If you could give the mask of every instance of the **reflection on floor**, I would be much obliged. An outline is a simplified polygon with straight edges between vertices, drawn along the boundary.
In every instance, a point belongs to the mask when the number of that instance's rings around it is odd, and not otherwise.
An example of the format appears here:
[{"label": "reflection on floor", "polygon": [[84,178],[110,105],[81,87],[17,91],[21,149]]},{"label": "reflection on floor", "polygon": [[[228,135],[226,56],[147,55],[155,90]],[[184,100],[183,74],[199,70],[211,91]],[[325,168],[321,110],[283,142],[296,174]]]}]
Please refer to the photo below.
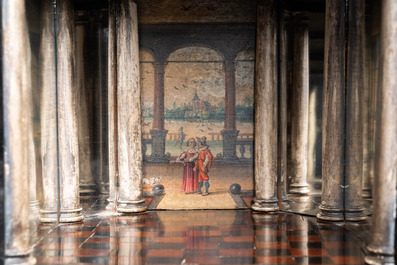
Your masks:
[{"label": "reflection on floor", "polygon": [[[103,213],[107,201],[102,198],[83,198],[82,203],[86,211],[83,223],[73,224],[48,225],[40,224],[33,227],[32,241],[35,247],[33,254],[37,260],[37,264],[206,264],[363,264],[364,255],[362,238],[368,233],[369,227],[367,223],[348,225],[341,223],[320,223],[314,217],[286,212],[275,214],[254,213],[249,210],[240,209],[236,210],[155,211],[151,211],[133,216],[111,216]],[[299,206],[295,203],[295,210]]]}]

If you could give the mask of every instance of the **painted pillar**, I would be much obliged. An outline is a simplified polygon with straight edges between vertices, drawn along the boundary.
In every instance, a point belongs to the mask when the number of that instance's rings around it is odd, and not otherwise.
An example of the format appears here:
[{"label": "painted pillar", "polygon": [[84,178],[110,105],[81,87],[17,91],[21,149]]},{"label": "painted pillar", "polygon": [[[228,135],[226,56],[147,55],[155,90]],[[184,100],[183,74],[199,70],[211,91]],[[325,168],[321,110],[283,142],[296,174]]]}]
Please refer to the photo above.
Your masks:
[{"label": "painted pillar", "polygon": [[255,106],[255,166],[254,172],[255,182],[255,195],[252,206],[253,210],[270,212],[278,210],[277,201],[277,124],[277,70],[277,27],[276,8],[274,0],[264,0],[258,5],[257,22],[256,64],[256,75],[255,80],[256,84],[255,97],[256,101]]},{"label": "painted pillar", "polygon": [[322,197],[320,209],[322,211],[317,215],[317,219],[329,221],[342,221],[344,218],[343,214],[344,208],[343,203],[344,173],[344,158],[345,114],[345,55],[344,51],[345,37],[345,1],[326,1],[325,44],[323,101],[322,148]]},{"label": "painted pillar", "polygon": [[302,18],[298,18],[299,20],[296,24],[294,38],[294,64],[291,119],[291,146],[292,168],[292,178],[289,192],[304,195],[310,192],[307,181],[308,175],[308,146],[309,114],[309,46],[308,23]]},{"label": "painted pillar", "polygon": [[397,50],[396,44],[397,36],[396,25],[397,27],[397,2],[390,0],[382,0],[381,19],[381,54],[380,87],[378,95],[378,122],[376,144],[376,159],[374,187],[373,212],[371,231],[371,242],[367,248],[371,255],[367,256],[364,260],[369,264],[394,264],[395,245],[396,199],[396,169],[397,147],[397,125],[396,120],[397,106],[395,103],[397,100]]},{"label": "painted pillar", "polygon": [[116,30],[115,2],[110,0],[109,4],[108,47],[108,143],[109,177],[109,199],[108,197],[109,204],[106,209],[110,210],[115,207],[116,196],[118,181],[118,159],[117,122],[117,61]]},{"label": "painted pillar", "polygon": [[118,144],[119,195],[117,211],[125,213],[139,212],[146,211],[143,195],[143,186],[141,128],[141,116],[140,93],[138,30],[137,7],[136,3],[131,0],[120,0],[118,8],[118,23],[116,31],[117,39],[117,80]]},{"label": "painted pillar", "polygon": [[151,162],[169,162],[165,155],[165,140],[168,130],[164,130],[164,76],[166,63],[162,62],[153,62],[154,72],[154,88],[153,121],[152,129],[150,132],[152,139],[152,153],[148,160]]},{"label": "painted pillar", "polygon": [[79,192],[79,160],[78,139],[77,104],[78,92],[76,84],[75,59],[74,20],[73,0],[66,0],[64,1],[59,1],[58,11],[57,58],[57,71],[58,121],[58,151],[59,183],[60,213],[59,222],[74,222],[81,221],[83,217],[81,212]]},{"label": "painted pillar", "polygon": [[4,223],[3,246],[5,256],[27,256],[31,253],[29,223],[29,133],[31,122],[28,121],[31,117],[32,110],[31,105],[31,84],[30,43],[28,37],[28,30],[26,20],[25,1],[20,0],[2,2],[2,84],[2,104],[4,143],[3,150],[4,174],[4,216],[1,217]]},{"label": "painted pillar", "polygon": [[236,99],[235,76],[235,65],[234,61],[224,61],[225,75],[225,115],[224,130],[220,131],[223,139],[223,159],[227,161],[234,161],[238,159],[236,152],[236,144],[237,138],[239,131],[236,130]]},{"label": "painted pillar", "polygon": [[56,53],[54,19],[55,13],[55,9],[50,1],[42,1],[41,10],[41,33],[40,56],[41,67],[40,72],[41,88],[42,92],[40,113],[41,135],[41,153],[42,167],[43,189],[43,200],[40,212],[40,221],[45,222],[56,222],[58,218],[58,186],[59,188],[58,175],[57,126],[57,95],[56,72]]},{"label": "painted pillar", "polygon": [[361,221],[367,218],[363,213],[364,210],[362,197],[363,149],[363,125],[362,112],[364,80],[364,34],[365,30],[364,23],[365,10],[363,1],[354,0],[349,2],[347,53],[347,66],[346,109],[346,129],[345,134],[346,140],[345,169],[345,199],[345,219],[348,221]]},{"label": "painted pillar", "polygon": [[[85,85],[86,75],[91,73],[86,74],[84,65],[86,59],[84,56],[86,49],[84,48],[89,48],[86,43],[85,37],[86,35],[87,21],[80,19],[75,22],[76,58],[76,73],[78,97],[76,106],[78,111],[78,134],[79,160],[80,190],[80,195],[86,195],[95,193],[95,185],[91,169],[91,145],[90,132],[91,128],[88,114],[87,89],[91,88]],[[88,14],[82,13],[84,14],[78,14],[82,17]]]}]

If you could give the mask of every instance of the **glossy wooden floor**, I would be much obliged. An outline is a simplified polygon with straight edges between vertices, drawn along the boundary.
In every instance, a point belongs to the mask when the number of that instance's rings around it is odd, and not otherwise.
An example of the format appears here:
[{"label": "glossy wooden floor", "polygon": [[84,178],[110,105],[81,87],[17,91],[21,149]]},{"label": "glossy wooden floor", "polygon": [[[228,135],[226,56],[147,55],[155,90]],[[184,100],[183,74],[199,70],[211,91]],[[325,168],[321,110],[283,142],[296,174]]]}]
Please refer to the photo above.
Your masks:
[{"label": "glossy wooden floor", "polygon": [[[356,235],[344,223],[320,223],[313,217],[283,212],[276,214],[263,214],[253,213],[249,210],[213,210],[191,211],[153,211],[133,216],[110,217],[100,213],[103,203],[96,202],[90,209],[84,222],[76,224],[64,224],[52,226],[39,224],[32,238],[35,245],[33,254],[39,264],[189,264],[363,264],[364,254]],[[368,230],[368,224],[355,224],[356,230]]]}]

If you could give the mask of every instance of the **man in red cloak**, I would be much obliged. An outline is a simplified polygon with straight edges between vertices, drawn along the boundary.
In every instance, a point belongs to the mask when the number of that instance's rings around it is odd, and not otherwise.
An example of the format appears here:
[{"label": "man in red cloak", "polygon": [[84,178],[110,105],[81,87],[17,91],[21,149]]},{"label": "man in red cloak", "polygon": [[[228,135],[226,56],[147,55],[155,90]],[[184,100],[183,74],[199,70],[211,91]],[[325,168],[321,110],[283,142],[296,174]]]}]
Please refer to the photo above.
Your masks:
[{"label": "man in red cloak", "polygon": [[[201,137],[203,138],[196,137],[198,144],[199,149],[199,153],[190,159],[189,160],[189,161],[193,161],[197,160],[196,167],[197,172],[198,170],[198,175],[199,185],[197,193],[202,195],[204,196],[209,194],[208,190],[210,185],[208,173],[211,167],[212,163],[213,155],[212,155],[206,142],[206,137]],[[205,185],[205,192],[200,191],[202,190],[203,184]]]}]

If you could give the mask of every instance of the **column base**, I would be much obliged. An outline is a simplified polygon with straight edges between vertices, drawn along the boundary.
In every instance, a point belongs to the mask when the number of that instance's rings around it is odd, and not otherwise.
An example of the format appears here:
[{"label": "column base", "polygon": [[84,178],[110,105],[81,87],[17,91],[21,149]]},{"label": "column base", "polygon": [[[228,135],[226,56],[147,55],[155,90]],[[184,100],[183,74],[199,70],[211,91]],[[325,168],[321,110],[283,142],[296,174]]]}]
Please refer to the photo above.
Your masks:
[{"label": "column base", "polygon": [[96,185],[94,184],[81,184],[79,185],[80,193],[81,196],[94,195],[96,194]]},{"label": "column base", "polygon": [[258,199],[254,198],[253,200],[253,204],[251,206],[252,209],[256,211],[265,212],[274,212],[279,211],[278,200],[276,199],[268,199],[270,200]]},{"label": "column base", "polygon": [[110,198],[110,197],[107,199],[108,203],[105,209],[108,211],[111,211],[116,210],[115,207],[116,209],[115,204],[115,198]]},{"label": "column base", "polygon": [[322,221],[326,221],[337,222],[344,221],[344,217],[343,210],[339,209],[333,209],[322,206],[319,207],[321,211],[317,214],[317,219],[318,219]]},{"label": "column base", "polygon": [[310,193],[310,189],[308,188],[308,184],[302,184],[304,185],[298,184],[291,184],[290,187],[289,193],[296,194],[306,195]]},{"label": "column base", "polygon": [[367,199],[371,199],[372,197],[371,189],[363,189],[362,192],[362,198]]},{"label": "column base", "polygon": [[395,260],[394,255],[377,255],[373,254],[375,255],[368,255],[364,257],[365,264],[374,265],[386,265],[388,264],[393,265],[395,264]]},{"label": "column base", "polygon": [[364,221],[368,219],[368,217],[362,212],[364,212],[364,208],[363,208],[352,211],[353,210],[347,210],[345,211],[345,215],[346,221],[357,222]]},{"label": "column base", "polygon": [[109,195],[109,183],[107,182],[101,182],[100,185],[100,194],[107,195]]},{"label": "column base", "polygon": [[30,201],[29,210],[29,218],[32,219],[36,219],[39,215],[40,208],[39,205],[39,201],[37,200],[33,200],[35,201]]},{"label": "column base", "polygon": [[28,256],[10,257],[5,257],[4,260],[4,264],[7,265],[35,265],[36,263],[36,258],[35,258],[29,254],[28,255]]},{"label": "column base", "polygon": [[[377,261],[386,261],[388,262],[393,261],[394,263],[394,259],[395,251],[393,247],[379,247],[371,244],[367,246],[368,254],[365,258],[366,263],[367,259],[368,256],[368,261],[376,262]],[[390,263],[385,263],[379,262],[381,263],[367,263],[368,264],[388,264]]]},{"label": "column base", "polygon": [[146,201],[143,198],[142,200],[132,201],[118,201],[118,203],[117,212],[122,213],[127,213],[125,214],[132,213],[136,213],[143,212],[147,211],[147,208],[144,202]]},{"label": "column base", "polygon": [[[83,221],[84,217],[81,212],[83,208],[77,208],[79,209],[67,210],[61,210],[59,218],[59,222],[64,223],[70,223]],[[39,221],[41,222],[48,223],[57,222],[58,220],[58,212],[56,211],[51,211],[41,210],[40,212],[40,216]]]}]

